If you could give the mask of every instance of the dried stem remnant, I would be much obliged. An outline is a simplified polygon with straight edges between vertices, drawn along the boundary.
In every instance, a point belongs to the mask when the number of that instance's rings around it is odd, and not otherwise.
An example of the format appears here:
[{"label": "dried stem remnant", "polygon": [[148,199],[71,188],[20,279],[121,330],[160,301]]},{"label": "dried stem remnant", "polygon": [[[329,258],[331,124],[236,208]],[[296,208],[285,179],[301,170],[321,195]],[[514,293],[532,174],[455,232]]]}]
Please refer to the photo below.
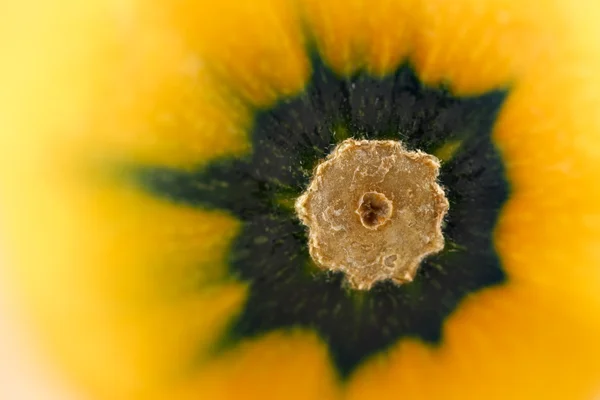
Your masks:
[{"label": "dried stem remnant", "polygon": [[316,168],[312,181],[304,194],[297,199],[295,207],[299,218],[309,229],[309,246],[311,257],[321,268],[344,272],[350,285],[355,289],[369,290],[375,282],[390,279],[399,284],[412,281],[423,258],[444,248],[441,224],[449,205],[442,189],[437,182],[440,164],[437,158],[422,152],[407,151],[398,140],[374,141],[348,139],[343,142]]}]

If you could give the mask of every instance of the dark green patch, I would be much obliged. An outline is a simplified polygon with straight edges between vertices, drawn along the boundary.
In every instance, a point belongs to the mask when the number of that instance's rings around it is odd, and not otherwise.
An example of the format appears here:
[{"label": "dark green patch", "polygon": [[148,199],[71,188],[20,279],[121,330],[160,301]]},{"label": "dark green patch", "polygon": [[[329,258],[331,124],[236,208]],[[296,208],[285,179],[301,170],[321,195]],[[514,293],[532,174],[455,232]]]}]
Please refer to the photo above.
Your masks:
[{"label": "dark green patch", "polygon": [[[381,80],[362,74],[347,79],[336,76],[321,64],[315,64],[313,79],[305,92],[257,115],[252,137],[253,154],[247,158],[218,161],[194,173],[161,168],[145,168],[137,176],[148,190],[177,202],[228,210],[244,222],[244,228],[231,250],[231,275],[251,283],[250,295],[245,308],[230,330],[227,345],[277,329],[296,327],[313,328],[327,342],[333,359],[341,375],[346,378],[366,357],[385,349],[404,337],[416,337],[433,344],[441,343],[442,323],[466,295],[506,280],[493,245],[492,234],[499,212],[509,193],[501,158],[490,139],[490,132],[507,92],[496,91],[475,97],[461,98],[453,96],[447,89],[424,87],[409,66],[404,66],[392,75]],[[463,141],[449,161],[443,164],[440,178],[451,204],[444,229],[446,244],[444,251],[424,261],[414,282],[400,287],[389,283],[380,284],[368,292],[353,292],[343,286],[343,276],[322,271],[312,266],[307,249],[306,234],[290,206],[309,183],[313,167],[342,139],[350,134],[356,138],[401,140],[407,147],[433,153],[449,141]]]}]

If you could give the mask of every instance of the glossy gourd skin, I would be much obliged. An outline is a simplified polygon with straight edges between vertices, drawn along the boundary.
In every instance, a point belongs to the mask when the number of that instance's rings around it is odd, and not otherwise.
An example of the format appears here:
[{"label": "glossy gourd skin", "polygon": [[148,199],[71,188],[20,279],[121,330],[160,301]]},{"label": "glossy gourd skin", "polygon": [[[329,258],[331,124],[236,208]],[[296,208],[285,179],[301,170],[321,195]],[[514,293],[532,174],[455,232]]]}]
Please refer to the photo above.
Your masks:
[{"label": "glossy gourd skin", "polygon": [[[11,6],[1,40],[6,62],[1,66],[0,216],[7,257],[22,300],[39,325],[39,335],[65,372],[97,398],[195,398],[317,398],[590,398],[600,391],[600,306],[599,231],[600,121],[600,66],[598,6],[595,2],[437,1],[313,1],[135,2],[118,8],[110,1],[60,1],[62,6],[24,3]],[[487,115],[494,119],[483,131],[487,150],[471,154],[444,139],[429,148],[414,133],[402,139],[413,147],[445,155],[447,163],[472,162],[490,172],[486,180],[499,191],[485,190],[495,214],[476,220],[485,253],[494,259],[494,279],[482,281],[440,307],[438,295],[422,300],[433,310],[413,316],[441,314],[429,339],[410,319],[386,341],[345,341],[343,326],[358,306],[342,307],[345,319],[328,330],[318,323],[319,312],[332,313],[339,302],[365,302],[340,290],[339,277],[315,278],[305,285],[291,282],[285,291],[315,301],[328,292],[339,297],[295,314],[268,307],[257,319],[251,306],[268,302],[283,283],[253,283],[260,262],[269,267],[268,276],[277,276],[277,263],[260,260],[260,250],[251,252],[251,262],[239,263],[240,249],[259,247],[265,224],[248,224],[257,213],[243,214],[242,200],[260,209],[263,203],[235,188],[213,199],[191,183],[212,178],[243,170],[261,149],[257,142],[274,116],[283,117],[315,83],[315,71],[324,71],[347,87],[356,78],[382,83],[408,64],[428,91],[446,88],[455,99],[500,99]],[[293,181],[292,190],[275,195],[279,219],[296,234],[293,247],[302,250],[302,232],[287,204],[306,183],[306,173],[292,167],[304,181]],[[441,177],[452,199],[446,229],[462,229],[473,213],[456,214],[463,181],[450,174]],[[316,162],[337,139],[321,135],[320,153],[288,155]],[[378,134],[354,123],[345,125],[348,136]],[[387,309],[379,314],[371,335],[381,334]],[[433,285],[427,263],[416,282]],[[440,290],[456,290],[467,279],[460,277]],[[344,348],[351,348],[355,355],[343,361]]]}]

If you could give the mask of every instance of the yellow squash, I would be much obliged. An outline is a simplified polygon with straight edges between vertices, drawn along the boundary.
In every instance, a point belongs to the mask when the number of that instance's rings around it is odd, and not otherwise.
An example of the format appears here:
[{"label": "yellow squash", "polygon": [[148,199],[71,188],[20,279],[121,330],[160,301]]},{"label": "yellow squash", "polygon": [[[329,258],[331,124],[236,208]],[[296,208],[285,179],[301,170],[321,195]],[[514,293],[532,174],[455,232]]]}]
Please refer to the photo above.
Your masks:
[{"label": "yellow squash", "polygon": [[[590,399],[600,395],[600,29],[598,1],[536,0],[252,0],[120,0],[25,0],[3,4],[0,37],[0,231],[11,280],[37,324],[38,337],[76,384],[97,399]],[[381,80],[409,61],[421,82],[433,88],[443,84],[456,97],[472,97],[507,88],[507,94],[492,130],[492,139],[501,155],[510,191],[493,231],[493,242],[507,282],[468,294],[442,323],[442,340],[436,345],[407,335],[359,361],[347,375],[340,372],[321,333],[307,325],[275,329],[225,344],[228,331],[247,306],[253,283],[230,272],[232,244],[245,228],[242,220],[229,211],[173,201],[142,189],[117,171],[123,165],[192,172],[224,157],[241,158],[251,153],[256,116],[303,92],[311,81],[315,56],[341,78],[362,72]],[[459,145],[449,141],[437,154],[443,160],[451,158]]]}]

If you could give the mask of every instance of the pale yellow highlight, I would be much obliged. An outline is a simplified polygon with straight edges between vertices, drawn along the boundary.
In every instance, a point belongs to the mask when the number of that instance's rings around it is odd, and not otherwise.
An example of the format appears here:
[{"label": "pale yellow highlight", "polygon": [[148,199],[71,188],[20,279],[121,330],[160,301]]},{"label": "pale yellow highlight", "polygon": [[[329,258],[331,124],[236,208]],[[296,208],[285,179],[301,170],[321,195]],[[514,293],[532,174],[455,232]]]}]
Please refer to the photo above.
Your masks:
[{"label": "pale yellow highlight", "polygon": [[3,118],[2,148],[26,147],[30,151],[43,146],[43,152],[62,152],[61,156],[71,158],[86,154],[86,158],[112,157],[142,163],[158,163],[191,168],[207,159],[229,154],[241,154],[248,151],[247,131],[252,127],[249,111],[224,87],[208,75],[198,54],[185,46],[180,37],[154,16],[153,8],[130,1],[115,2],[100,0],[85,1],[61,0],[61,4],[27,1],[10,4],[8,13],[4,14],[6,23],[1,40],[4,61],[1,67]]},{"label": "pale yellow highlight", "polygon": [[[241,309],[246,297],[246,286],[236,283],[221,283],[227,275],[226,257],[232,238],[238,233],[238,222],[224,213],[202,211],[157,200],[141,194],[135,189],[117,189],[111,186],[94,188],[77,181],[65,171],[65,177],[48,172],[37,186],[25,186],[18,192],[2,192],[2,209],[27,210],[24,214],[1,213],[12,267],[11,274],[36,318],[41,337],[87,388],[107,399],[147,398],[142,393],[151,393],[166,384],[213,344],[233,316]],[[23,170],[16,169],[21,179],[27,177]],[[35,177],[28,176],[27,182],[36,181]]]},{"label": "pale yellow highlight", "polygon": [[[187,167],[228,152],[246,152],[244,108],[222,98],[220,90],[198,74],[196,97],[192,93],[179,91],[194,79],[183,80],[175,71],[181,66],[183,51],[160,27],[147,25],[139,16],[135,3],[127,14],[127,2],[63,0],[60,5],[25,1],[7,5],[1,40],[4,61],[0,67],[0,150],[0,221],[13,285],[18,286],[36,321],[39,337],[90,392],[107,399],[145,398],[174,380],[213,344],[233,316],[241,309],[246,297],[246,285],[222,282],[228,276],[225,258],[233,237],[239,232],[239,222],[222,212],[207,212],[154,199],[134,188],[118,187],[116,183],[97,180],[91,169],[109,159]],[[157,121],[163,112],[171,111],[192,130],[167,129]]]}]

